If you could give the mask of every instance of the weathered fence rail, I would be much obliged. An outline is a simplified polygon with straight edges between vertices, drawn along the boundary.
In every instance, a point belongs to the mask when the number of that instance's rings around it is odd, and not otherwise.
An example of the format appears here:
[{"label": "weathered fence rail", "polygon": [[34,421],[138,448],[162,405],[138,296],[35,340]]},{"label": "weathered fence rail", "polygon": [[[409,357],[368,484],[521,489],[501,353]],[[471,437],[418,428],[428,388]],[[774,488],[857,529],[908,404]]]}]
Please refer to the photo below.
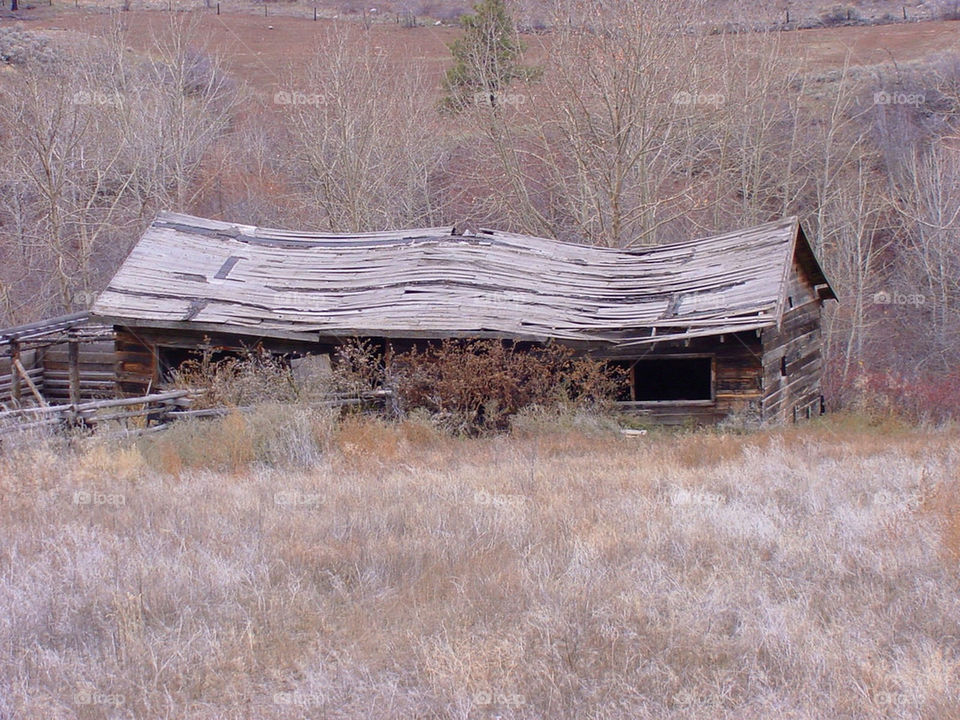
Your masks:
[{"label": "weathered fence rail", "polygon": [[[43,405],[0,411],[0,435],[39,428],[58,429],[84,428],[95,429],[103,423],[143,418],[143,422],[130,431],[147,432],[161,429],[174,420],[182,418],[206,418],[221,417],[234,412],[250,412],[257,406],[225,406],[191,409],[199,394],[187,389],[179,389],[140,396],[55,405]],[[371,391],[358,396],[323,396],[304,403],[313,407],[344,407],[382,404],[390,397],[389,391]]]},{"label": "weathered fence rail", "polygon": [[28,429],[44,427],[95,427],[99,423],[136,417],[144,417],[147,423],[161,424],[174,409],[190,404],[189,390],[176,390],[138,397],[101,400],[79,403],[38,406],[8,410],[0,412],[0,434]]}]

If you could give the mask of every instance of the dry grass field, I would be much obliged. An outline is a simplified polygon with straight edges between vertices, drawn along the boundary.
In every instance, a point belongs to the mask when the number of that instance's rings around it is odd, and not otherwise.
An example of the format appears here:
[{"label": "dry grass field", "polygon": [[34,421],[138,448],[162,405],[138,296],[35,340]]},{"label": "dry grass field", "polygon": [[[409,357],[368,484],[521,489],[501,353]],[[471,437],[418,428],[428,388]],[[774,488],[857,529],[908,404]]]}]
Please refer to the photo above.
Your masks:
[{"label": "dry grass field", "polygon": [[305,409],[265,407],[250,415],[181,426],[138,440],[7,438],[0,466],[0,717],[7,719],[111,718],[248,719],[289,718],[918,718],[955,719],[960,705],[960,447],[956,429],[918,429],[842,416],[804,426],[749,434],[656,431],[626,438],[598,420],[521,419],[509,435],[477,439],[443,437],[424,423],[330,418]]},{"label": "dry grass field", "polygon": [[[870,718],[952,720],[960,718],[960,427],[906,426],[890,419],[838,414],[805,425],[752,432],[673,430],[624,437],[608,418],[527,414],[506,435],[454,438],[424,421],[346,417],[297,405],[261,405],[254,411],[205,422],[188,421],[140,438],[23,435],[0,437],[0,720],[402,718],[805,720]],[[340,97],[359,97],[329,127],[369,127],[370,165],[343,184],[368,192],[397,158],[442,176],[423,192],[382,196],[389,214],[357,224],[400,226],[401,209],[452,191],[441,210],[452,223],[490,208],[457,195],[490,193],[501,166],[472,168],[487,132],[434,112],[457,27],[450,21],[407,27],[382,16],[406,7],[402,1],[321,0],[317,23],[307,2],[258,3],[223,0],[223,15],[205,8],[190,21],[212,57],[222,54],[232,91],[188,114],[176,94],[147,93],[152,102],[91,105],[48,78],[23,92],[29,66],[0,66],[0,88],[19,98],[18,113],[7,113],[0,140],[58,138],[59,145],[4,143],[3,237],[25,256],[45,246],[29,273],[15,254],[0,285],[0,300],[18,277],[46,277],[74,252],[74,229],[22,234],[50,217],[39,158],[55,158],[69,190],[49,201],[97,228],[114,223],[83,270],[92,284],[154,206],[190,211],[287,226],[314,227],[319,200],[302,149],[327,142],[340,151],[319,121],[298,141],[295,109],[274,99],[278,88],[315,90],[304,78],[364,79]],[[731,50],[729,127],[716,149],[712,123],[680,136],[703,141],[717,184],[690,178],[689,198],[721,202],[738,221],[771,207],[824,208],[819,234],[843,283],[844,308],[927,277],[935,266],[953,294],[958,160],[908,164],[955,134],[960,23],[939,21],[706,37],[707,51]],[[124,0],[32,2],[17,15],[0,11],[0,26],[70,45],[97,36],[135,81],[156,77],[143,69],[172,16],[162,8],[207,5],[201,0],[135,0],[130,11],[111,14]],[[941,102],[902,134],[883,135],[859,104],[902,76]],[[924,328],[956,299],[947,300],[924,316],[888,304],[874,311],[881,319],[903,310],[903,325],[879,325],[871,311],[836,323],[837,358],[874,370],[872,354],[851,355],[861,331],[893,346],[891,327]],[[929,381],[885,385],[889,404],[850,403],[867,411],[903,411],[905,387],[921,387],[929,403],[951,397],[957,366],[952,348]],[[896,286],[877,264],[889,247],[860,255],[870,224],[882,243],[897,212],[911,262]],[[103,197],[96,158],[112,157],[121,136],[132,151],[115,157],[116,177],[150,195],[116,190],[117,215],[86,215]],[[736,62],[742,48],[770,40],[771,68],[798,72],[769,86]],[[208,140],[184,133],[183,165],[167,169],[162,127],[220,127]],[[339,74],[307,73],[326,34],[344,41]],[[83,136],[45,123],[57,102],[87,121]],[[556,34],[524,34],[531,63],[556,54]],[[930,209],[952,218],[935,238],[912,236]],[[763,6],[774,18],[787,4],[717,1],[717,24],[729,19],[720,10]],[[468,2],[411,2],[411,10],[432,19]],[[36,288],[24,284],[12,309],[37,320]],[[900,2],[853,2],[866,20],[899,10]],[[156,65],[196,69],[187,42]],[[374,72],[352,77],[349,56],[355,38]],[[600,173],[583,186],[557,186],[570,197],[604,188]],[[540,110],[562,96],[535,89],[529,106]],[[923,361],[917,334],[897,342]],[[838,158],[860,174],[828,176]],[[804,0],[789,7],[817,14],[822,4]],[[906,72],[928,66],[940,84]],[[937,18],[933,2],[907,8]],[[622,97],[612,79],[599,97]],[[412,69],[411,85],[386,83]],[[405,111],[425,121],[396,126]],[[362,100],[390,99],[368,112]],[[743,165],[727,159],[756,149]]]}]

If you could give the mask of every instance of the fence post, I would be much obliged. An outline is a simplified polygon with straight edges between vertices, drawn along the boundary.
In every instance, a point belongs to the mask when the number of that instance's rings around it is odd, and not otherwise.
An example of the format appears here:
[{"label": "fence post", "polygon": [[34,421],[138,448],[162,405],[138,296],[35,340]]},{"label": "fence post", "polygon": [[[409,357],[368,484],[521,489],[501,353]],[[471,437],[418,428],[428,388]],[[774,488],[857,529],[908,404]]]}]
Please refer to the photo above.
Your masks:
[{"label": "fence post", "polygon": [[74,333],[70,330],[68,344],[69,380],[69,397],[70,403],[75,405],[80,402],[80,383],[79,360],[79,342]]},{"label": "fence post", "polygon": [[21,395],[21,379],[16,367],[16,365],[20,358],[20,345],[18,340],[10,340],[10,365],[11,387],[11,398],[15,407],[20,407]]}]

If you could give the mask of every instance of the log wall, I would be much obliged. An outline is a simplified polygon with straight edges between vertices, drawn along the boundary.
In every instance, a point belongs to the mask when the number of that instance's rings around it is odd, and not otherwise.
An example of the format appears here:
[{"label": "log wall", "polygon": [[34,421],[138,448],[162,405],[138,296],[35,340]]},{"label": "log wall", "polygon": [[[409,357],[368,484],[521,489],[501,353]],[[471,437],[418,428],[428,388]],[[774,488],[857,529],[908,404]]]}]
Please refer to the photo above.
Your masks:
[{"label": "log wall", "polygon": [[125,328],[117,327],[115,338],[115,372],[117,389],[121,395],[136,396],[148,394],[159,382],[159,364],[156,344]]},{"label": "log wall", "polygon": [[822,339],[821,334],[821,309],[822,303],[800,265],[795,262],[787,286],[786,306],[780,328],[768,328],[762,331],[763,359],[763,420],[771,423],[794,422],[819,415],[821,406]]},{"label": "log wall", "polygon": [[109,397],[115,394],[113,328],[89,322],[87,313],[76,313],[0,330],[0,403],[9,409],[39,405],[71,403]]},{"label": "log wall", "polygon": [[[110,340],[76,343],[79,387],[79,399],[84,400],[107,398],[115,396],[114,343]],[[51,346],[42,351],[41,367],[43,388],[42,394],[51,403],[70,402],[70,348],[68,343],[60,343]]]},{"label": "log wall", "polygon": [[[40,350],[26,350],[21,353],[19,358],[34,385],[43,393],[43,368],[40,362],[42,355]],[[9,405],[13,402],[13,391],[14,377],[12,369],[12,362],[9,356],[0,357],[0,404]],[[32,395],[26,383],[21,378],[20,385],[21,400],[32,404]]]}]

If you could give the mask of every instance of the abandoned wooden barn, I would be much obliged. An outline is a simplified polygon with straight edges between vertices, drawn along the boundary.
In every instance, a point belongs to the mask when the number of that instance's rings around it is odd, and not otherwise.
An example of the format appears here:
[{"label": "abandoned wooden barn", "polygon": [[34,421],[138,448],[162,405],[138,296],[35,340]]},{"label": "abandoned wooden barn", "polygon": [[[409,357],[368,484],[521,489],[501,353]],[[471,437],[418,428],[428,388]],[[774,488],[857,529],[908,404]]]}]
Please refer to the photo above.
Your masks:
[{"label": "abandoned wooden barn", "polygon": [[444,338],[496,338],[521,342],[560,343],[629,368],[620,399],[624,407],[660,422],[712,422],[748,408],[771,423],[792,420],[821,413],[821,306],[836,297],[796,217],[731,233],[662,246],[627,250],[600,248],[490,230],[460,232],[451,227],[346,235],[283,231],[164,213],[155,219],[93,307],[94,317],[115,327],[118,380],[124,392],[141,393],[156,385],[189,351],[211,346],[229,351],[259,344],[272,352],[298,355],[330,353],[348,337],[372,338],[386,348]]}]

